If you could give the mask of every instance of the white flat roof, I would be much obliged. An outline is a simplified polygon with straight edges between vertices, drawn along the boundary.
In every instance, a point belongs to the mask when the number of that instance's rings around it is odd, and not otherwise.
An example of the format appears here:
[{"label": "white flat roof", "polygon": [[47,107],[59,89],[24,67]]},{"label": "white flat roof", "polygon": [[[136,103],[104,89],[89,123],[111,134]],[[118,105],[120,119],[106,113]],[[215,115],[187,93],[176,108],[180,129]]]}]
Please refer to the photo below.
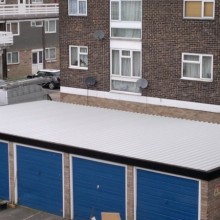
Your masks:
[{"label": "white flat roof", "polygon": [[0,125],[0,133],[49,142],[107,153],[132,158],[156,162],[204,171],[208,171],[220,167],[220,124],[214,124],[167,117],[157,116],[106,109],[58,102],[50,101],[38,101],[33,102],[4,106],[0,107],[1,122]]}]

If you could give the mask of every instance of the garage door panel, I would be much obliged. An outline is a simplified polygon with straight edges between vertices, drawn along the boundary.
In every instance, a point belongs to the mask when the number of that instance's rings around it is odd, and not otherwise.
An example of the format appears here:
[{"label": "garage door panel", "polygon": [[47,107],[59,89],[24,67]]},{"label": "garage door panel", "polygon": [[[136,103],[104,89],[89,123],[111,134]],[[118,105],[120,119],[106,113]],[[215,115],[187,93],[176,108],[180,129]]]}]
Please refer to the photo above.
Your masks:
[{"label": "garage door panel", "polygon": [[6,143],[0,142],[0,199],[7,200],[9,200],[9,172],[8,149],[8,144]]},{"label": "garage door panel", "polygon": [[62,193],[63,189],[62,176],[62,154],[20,146],[17,146],[17,156],[18,190],[18,203],[33,208],[52,213],[58,215],[62,216],[63,208],[63,200]]},{"label": "garage door panel", "polygon": [[97,220],[100,220],[101,216],[101,212],[105,211],[108,212],[120,212],[122,220],[125,220],[125,167],[118,166],[79,158],[74,157],[72,163],[73,161],[73,188],[74,202],[73,206],[74,212],[74,217],[80,220],[88,219],[93,212]]},{"label": "garage door panel", "polygon": [[[191,195],[190,196],[186,195],[183,193],[177,193],[167,190],[162,190],[158,188],[151,188],[143,187],[142,189],[148,196],[152,198],[152,200],[160,198],[161,200],[164,199],[169,201],[175,202],[179,204],[188,204],[190,207],[190,205],[193,207],[198,204],[197,203],[194,199],[196,195],[195,196]],[[166,186],[163,187],[166,189]],[[146,183],[145,183],[146,185],[148,184]],[[162,186],[157,186],[160,187]]]},{"label": "garage door panel", "polygon": [[172,176],[138,169],[137,172],[137,220],[147,220],[145,219],[162,220],[166,219],[169,220],[175,220],[179,219],[188,220],[198,220],[198,198],[199,194],[198,189],[198,181],[182,178],[176,176]]},{"label": "garage door panel", "polygon": [[160,175],[157,173],[150,173],[149,171],[149,174],[147,176],[139,174],[139,175],[141,178],[142,183],[146,183],[145,187],[147,188],[151,187],[153,189],[158,189],[162,188],[159,186],[163,185],[166,190],[166,191],[170,191],[172,193],[182,194],[195,197],[194,196],[198,193],[196,193],[197,185],[194,184],[194,181],[190,181],[187,179],[185,179],[173,176],[165,175]]}]

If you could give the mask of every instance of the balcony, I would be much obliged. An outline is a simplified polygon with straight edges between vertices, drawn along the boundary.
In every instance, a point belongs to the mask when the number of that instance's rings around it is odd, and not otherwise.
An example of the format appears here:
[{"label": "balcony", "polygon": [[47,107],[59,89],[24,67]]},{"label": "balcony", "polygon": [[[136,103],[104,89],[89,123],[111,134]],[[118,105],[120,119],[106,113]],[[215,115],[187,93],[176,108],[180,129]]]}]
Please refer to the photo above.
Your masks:
[{"label": "balcony", "polygon": [[12,32],[8,32],[0,31],[0,48],[4,48],[12,45],[13,43],[13,37]]},{"label": "balcony", "polygon": [[10,4],[0,5],[0,20],[3,19],[13,19],[18,18],[16,19],[33,18],[41,18],[54,17],[58,17],[59,13],[59,4],[53,4],[55,3],[51,4],[19,4]]}]

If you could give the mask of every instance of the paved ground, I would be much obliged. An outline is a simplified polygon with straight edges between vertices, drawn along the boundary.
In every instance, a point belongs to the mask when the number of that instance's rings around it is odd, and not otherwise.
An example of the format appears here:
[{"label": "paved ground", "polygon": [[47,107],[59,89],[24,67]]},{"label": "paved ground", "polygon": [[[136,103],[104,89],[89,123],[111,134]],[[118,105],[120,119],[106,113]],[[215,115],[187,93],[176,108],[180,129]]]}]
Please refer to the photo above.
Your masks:
[{"label": "paved ground", "polygon": [[47,90],[47,91],[54,102],[55,101],[60,101],[60,90],[58,89],[54,90]]},{"label": "paved ground", "polygon": [[16,206],[15,208],[8,208],[4,210],[0,210],[0,220],[64,220],[64,218],[50,214],[46,213],[36,210],[20,206]]}]

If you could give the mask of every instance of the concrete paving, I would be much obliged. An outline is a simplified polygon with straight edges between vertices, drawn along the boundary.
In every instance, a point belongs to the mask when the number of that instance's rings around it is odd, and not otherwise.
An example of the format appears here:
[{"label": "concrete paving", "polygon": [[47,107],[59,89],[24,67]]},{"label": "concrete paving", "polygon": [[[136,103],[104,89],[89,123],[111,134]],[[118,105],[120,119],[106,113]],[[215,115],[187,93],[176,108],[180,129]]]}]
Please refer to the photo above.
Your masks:
[{"label": "concrete paving", "polygon": [[0,211],[0,220],[64,220],[64,218],[47,213],[36,210],[21,206],[17,206],[14,208],[9,208]]}]

